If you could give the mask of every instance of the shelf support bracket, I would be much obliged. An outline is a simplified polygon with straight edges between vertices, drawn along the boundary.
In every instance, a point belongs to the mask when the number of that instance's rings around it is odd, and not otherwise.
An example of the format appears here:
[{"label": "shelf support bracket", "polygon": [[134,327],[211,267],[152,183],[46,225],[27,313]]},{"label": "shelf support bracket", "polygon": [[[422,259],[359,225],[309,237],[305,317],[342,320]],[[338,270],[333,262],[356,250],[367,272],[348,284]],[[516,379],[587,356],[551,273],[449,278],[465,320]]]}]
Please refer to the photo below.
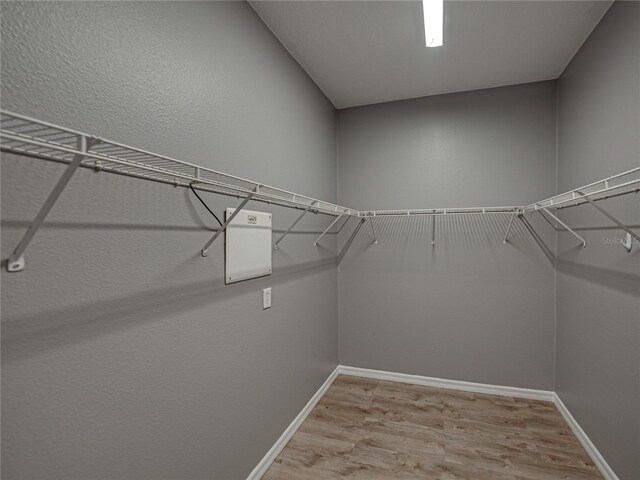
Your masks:
[{"label": "shelf support bracket", "polygon": [[332,221],[331,223],[314,242],[314,246],[317,246],[320,240],[344,215],[345,214],[341,214]]},{"label": "shelf support bracket", "polygon": [[627,243],[623,243],[623,246],[628,250],[626,251],[631,252],[633,243],[633,238],[640,243],[640,237],[629,228],[608,212],[594,202],[589,196],[584,194],[581,192],[576,190],[575,192],[583,198],[592,206],[608,218],[614,223],[627,233]]},{"label": "shelf support bracket", "polygon": [[513,222],[518,213],[517,209],[516,211],[514,211],[509,222],[507,230],[504,238],[503,243],[505,246],[508,242],[508,237],[513,224]]},{"label": "shelf support bracket", "polygon": [[[347,213],[346,219],[341,226],[338,227],[336,231],[337,234],[341,233],[344,228],[351,218],[353,218],[352,215],[348,214]],[[356,217],[354,218],[358,218],[360,217]]]},{"label": "shelf support bracket", "polygon": [[79,135],[77,141],[77,148],[79,152],[75,154],[73,158],[56,184],[30,226],[8,259],[7,268],[7,272],[18,272],[24,270],[25,266],[24,252],[39,229],[50,211],[62,193],[75,172],[85,157],[85,154],[98,140],[93,138],[88,138],[84,135]]},{"label": "shelf support bracket", "polygon": [[374,244],[378,245],[378,242],[372,219],[372,217],[369,217],[369,224],[370,224],[374,240]]},{"label": "shelf support bracket", "polygon": [[557,232],[558,230],[551,220],[546,216],[544,214],[542,210],[537,210],[537,211],[544,220]]},{"label": "shelf support bracket", "polygon": [[208,249],[219,236],[226,230],[228,226],[235,217],[253,197],[257,193],[258,187],[256,187],[249,193],[247,195],[242,202],[227,219],[221,226],[207,243],[206,243],[201,252],[203,257],[207,257],[208,253]]},{"label": "shelf support bracket", "polygon": [[291,231],[304,216],[311,210],[313,206],[317,204],[319,202],[314,202],[306,208],[291,225],[277,240],[274,245],[274,250],[278,250],[279,248],[279,244]]},{"label": "shelf support bracket", "polygon": [[544,211],[561,225],[565,228],[574,236],[582,242],[582,246],[585,247],[587,246],[587,243],[585,239],[579,235],[567,225],[563,222],[546,208],[542,206],[542,210]]},{"label": "shelf support bracket", "polygon": [[356,226],[348,239],[345,244],[343,248],[339,253],[337,262],[339,266],[340,264],[354,240],[362,226],[365,222],[367,218],[360,218],[360,222]]},{"label": "shelf support bracket", "polygon": [[434,209],[434,213],[432,216],[432,233],[431,244],[432,246],[435,245],[436,231],[436,212]]}]

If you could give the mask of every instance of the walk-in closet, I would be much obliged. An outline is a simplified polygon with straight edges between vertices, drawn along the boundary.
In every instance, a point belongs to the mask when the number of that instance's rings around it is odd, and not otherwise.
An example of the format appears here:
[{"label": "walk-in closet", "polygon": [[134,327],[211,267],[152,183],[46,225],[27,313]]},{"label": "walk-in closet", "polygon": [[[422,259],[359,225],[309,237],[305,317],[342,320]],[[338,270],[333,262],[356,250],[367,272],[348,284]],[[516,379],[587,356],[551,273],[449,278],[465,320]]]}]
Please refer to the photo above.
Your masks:
[{"label": "walk-in closet", "polygon": [[1,294],[1,478],[5,480],[397,480],[639,480],[640,468],[640,2],[631,0],[189,1],[4,1],[0,4]]}]

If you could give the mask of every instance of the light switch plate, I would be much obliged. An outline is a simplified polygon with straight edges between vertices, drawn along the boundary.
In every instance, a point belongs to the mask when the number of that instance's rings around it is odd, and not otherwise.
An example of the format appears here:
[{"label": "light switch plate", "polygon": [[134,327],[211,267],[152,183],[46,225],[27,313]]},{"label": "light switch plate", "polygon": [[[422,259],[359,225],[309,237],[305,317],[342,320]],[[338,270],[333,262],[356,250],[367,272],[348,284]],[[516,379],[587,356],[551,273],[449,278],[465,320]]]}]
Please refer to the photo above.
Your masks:
[{"label": "light switch plate", "polygon": [[263,309],[267,309],[271,307],[272,300],[271,291],[271,287],[263,289]]}]

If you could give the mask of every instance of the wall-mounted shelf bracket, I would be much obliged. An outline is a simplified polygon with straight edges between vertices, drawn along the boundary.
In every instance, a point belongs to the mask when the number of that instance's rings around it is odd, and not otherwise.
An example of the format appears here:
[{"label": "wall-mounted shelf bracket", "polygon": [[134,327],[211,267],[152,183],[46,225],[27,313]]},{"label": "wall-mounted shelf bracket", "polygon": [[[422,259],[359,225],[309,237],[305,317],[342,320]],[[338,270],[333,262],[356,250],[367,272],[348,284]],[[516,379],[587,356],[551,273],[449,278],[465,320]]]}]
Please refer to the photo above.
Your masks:
[{"label": "wall-mounted shelf bracket", "polygon": [[77,140],[77,148],[80,153],[77,153],[69,164],[49,195],[40,210],[9,258],[7,264],[7,272],[18,272],[23,270],[25,266],[24,252],[44,221],[46,217],[62,193],[75,172],[82,162],[85,157],[85,153],[94,145],[99,142],[96,138],[78,135]]},{"label": "wall-mounted shelf bracket", "polygon": [[555,220],[574,236],[581,241],[583,247],[587,247],[587,243],[585,239],[579,235],[567,225],[556,216],[552,213],[546,208],[542,206],[542,210]]},{"label": "wall-mounted shelf bracket", "polygon": [[628,250],[626,251],[631,252],[632,247],[633,243],[633,238],[640,243],[640,237],[615,217],[598,205],[586,195],[580,191],[576,191],[576,193],[586,200],[593,207],[608,218],[617,225],[623,230],[627,233],[626,240],[622,245]]},{"label": "wall-mounted shelf bracket", "polygon": [[378,245],[378,242],[372,219],[372,217],[369,217],[369,224],[370,224],[374,240],[374,244]]},{"label": "wall-mounted shelf bracket", "polygon": [[291,225],[278,239],[275,243],[274,246],[274,250],[278,250],[279,248],[279,244],[291,231],[297,224],[318,202],[313,202],[310,206],[305,209]]},{"label": "wall-mounted shelf bracket", "polygon": [[342,262],[342,258],[343,259],[358,233],[362,226],[366,222],[366,218],[361,217],[359,221],[351,234],[345,243],[344,247],[342,249],[338,254],[338,266]]},{"label": "wall-mounted shelf bracket", "polygon": [[252,198],[258,192],[259,186],[256,186],[253,191],[247,194],[243,201],[226,220],[222,225],[205,245],[202,250],[202,256],[205,257],[208,255],[208,249],[213,243],[226,229],[231,222],[235,217],[244,207]]},{"label": "wall-mounted shelf bracket", "polygon": [[508,237],[514,221],[515,217],[519,215],[520,213],[518,210],[514,211],[509,222],[508,227],[503,240],[503,244],[507,245],[508,241]]},{"label": "wall-mounted shelf bracket", "polygon": [[331,223],[314,242],[314,246],[317,246],[322,237],[338,222],[343,215],[340,215],[334,219]]},{"label": "wall-mounted shelf bracket", "polygon": [[434,214],[432,217],[432,232],[431,245],[435,245],[436,227],[436,218],[435,211],[434,209]]}]

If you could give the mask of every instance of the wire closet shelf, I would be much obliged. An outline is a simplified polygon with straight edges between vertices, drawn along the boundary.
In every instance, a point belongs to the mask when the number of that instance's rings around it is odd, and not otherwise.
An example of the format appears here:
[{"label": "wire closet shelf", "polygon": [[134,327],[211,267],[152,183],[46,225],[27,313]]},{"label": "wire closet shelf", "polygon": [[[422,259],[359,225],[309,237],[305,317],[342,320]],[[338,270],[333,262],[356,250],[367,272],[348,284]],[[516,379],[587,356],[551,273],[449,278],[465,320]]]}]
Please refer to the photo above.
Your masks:
[{"label": "wire closet shelf", "polygon": [[546,209],[561,209],[585,204],[591,201],[598,201],[640,191],[640,166],[629,170],[586,185],[525,206],[472,207],[434,208],[382,210],[359,211],[359,217],[400,217],[423,216],[441,216],[461,214],[467,215],[508,214],[523,214]]},{"label": "wire closet shelf", "polygon": [[[12,272],[24,270],[24,251],[77,168],[82,167],[214,193],[242,198],[242,202],[203,248],[202,255],[207,257],[207,249],[226,228],[236,214],[251,200],[302,210],[300,215],[275,243],[274,250],[305,214],[312,212],[336,217],[317,240],[314,245],[343,217],[359,217],[362,222],[368,221],[377,244],[373,218],[428,216],[434,217],[433,232],[435,232],[435,217],[451,215],[481,215],[510,214],[511,218],[503,243],[507,243],[510,230],[515,218],[531,212],[544,212],[563,226],[586,246],[586,241],[550,211],[586,204],[590,204],[628,233],[626,249],[631,250],[631,239],[640,240],[638,235],[596,203],[601,200],[640,191],[640,167],[635,168],[525,206],[430,208],[360,211],[186,162],[15,113],[0,109],[0,150],[19,155],[68,164],[65,171],[8,261],[7,269]],[[432,234],[432,245],[436,239]]]},{"label": "wire closet shelf", "polygon": [[[65,163],[71,163],[75,155],[83,155],[80,166],[113,173],[185,187],[192,184],[199,190],[243,198],[251,195],[252,200],[300,209],[309,209],[314,212],[336,216],[343,215],[358,216],[358,211],[310,197],[165,156],[157,154],[85,133],[0,109],[1,139],[1,150],[37,158]],[[89,143],[85,152],[80,147],[82,137]]]}]

